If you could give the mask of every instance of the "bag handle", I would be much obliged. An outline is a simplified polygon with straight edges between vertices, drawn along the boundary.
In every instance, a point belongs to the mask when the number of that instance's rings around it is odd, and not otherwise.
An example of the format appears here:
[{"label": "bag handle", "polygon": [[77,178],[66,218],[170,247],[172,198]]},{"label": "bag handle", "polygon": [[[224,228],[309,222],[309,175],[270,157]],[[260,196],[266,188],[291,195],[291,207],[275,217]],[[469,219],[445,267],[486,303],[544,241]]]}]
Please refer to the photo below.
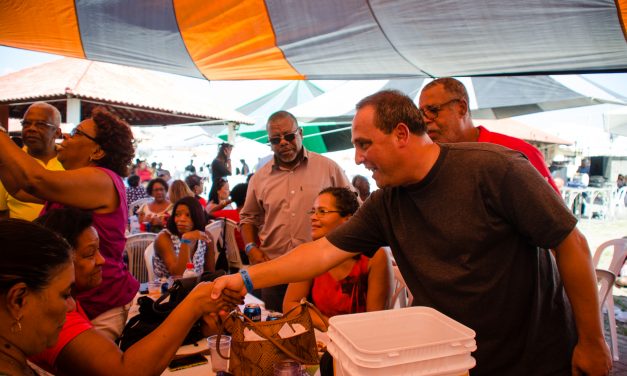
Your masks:
[{"label": "bag handle", "polygon": [[288,316],[296,309],[300,307],[304,309],[306,307],[313,310],[320,318],[325,326],[324,332],[328,331],[329,324],[328,320],[315,305],[311,303],[304,297],[300,300],[299,306],[295,306],[286,313],[285,312],[284,317]]},{"label": "bag handle", "polygon": [[[289,357],[297,361],[302,364],[307,364],[308,360],[302,358],[292,352],[271,336],[268,336],[261,331],[257,331],[257,323],[253,321],[247,316],[235,310],[234,309],[224,321],[231,319],[235,320],[242,318],[249,323],[252,330],[261,337],[269,341]],[[304,298],[300,301],[300,307],[312,308],[322,319],[325,325],[328,330],[328,320],[324,319],[322,313],[312,304]],[[226,357],[221,354],[219,343],[225,328],[223,323],[217,339],[217,351],[220,357],[224,359],[230,359],[230,357]],[[290,314],[295,309],[299,307],[299,306],[295,306],[283,316],[285,317]],[[303,310],[300,314],[304,314]],[[286,323],[291,326],[289,322]]]}]

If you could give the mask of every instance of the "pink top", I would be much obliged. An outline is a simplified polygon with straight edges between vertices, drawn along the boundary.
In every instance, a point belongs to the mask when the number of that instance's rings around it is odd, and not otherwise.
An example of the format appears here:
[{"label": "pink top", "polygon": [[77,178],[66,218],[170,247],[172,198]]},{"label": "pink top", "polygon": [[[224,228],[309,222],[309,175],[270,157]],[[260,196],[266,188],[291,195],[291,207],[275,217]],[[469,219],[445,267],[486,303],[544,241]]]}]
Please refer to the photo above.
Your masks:
[{"label": "pink top", "polygon": [[[110,213],[92,213],[94,226],[98,233],[100,240],[100,251],[105,259],[105,263],[102,267],[102,283],[97,287],[82,293],[77,296],[89,318],[93,319],[107,310],[125,305],[132,301],[139,288],[139,283],[129,272],[123,260],[123,253],[126,241],[125,230],[128,215],[127,208],[125,188],[121,177],[109,169],[97,167],[111,177],[118,194],[119,204],[117,209]],[[53,209],[62,208],[66,206],[58,203],[46,202],[41,214]]]}]

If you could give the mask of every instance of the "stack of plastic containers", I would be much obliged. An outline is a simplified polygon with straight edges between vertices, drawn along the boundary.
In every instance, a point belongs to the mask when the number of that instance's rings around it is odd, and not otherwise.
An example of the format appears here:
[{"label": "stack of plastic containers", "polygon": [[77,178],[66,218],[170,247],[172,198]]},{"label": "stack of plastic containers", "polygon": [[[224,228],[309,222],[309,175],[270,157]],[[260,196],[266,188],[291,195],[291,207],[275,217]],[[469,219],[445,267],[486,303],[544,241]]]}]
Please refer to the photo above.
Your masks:
[{"label": "stack of plastic containers", "polygon": [[336,376],[406,375],[443,376],[456,376],[465,375],[476,363],[470,352],[476,350],[475,331],[431,308],[425,307],[412,307],[402,309],[336,316],[331,318],[328,334],[331,341],[327,347],[334,360]]}]

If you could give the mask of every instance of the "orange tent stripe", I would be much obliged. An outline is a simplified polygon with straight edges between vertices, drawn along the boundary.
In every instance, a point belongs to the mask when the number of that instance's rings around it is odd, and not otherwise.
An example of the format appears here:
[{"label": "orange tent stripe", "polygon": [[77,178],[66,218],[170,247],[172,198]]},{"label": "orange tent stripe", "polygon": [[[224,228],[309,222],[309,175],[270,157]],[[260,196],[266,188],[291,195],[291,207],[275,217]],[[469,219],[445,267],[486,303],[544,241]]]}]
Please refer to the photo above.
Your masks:
[{"label": "orange tent stripe", "polygon": [[623,35],[627,41],[627,0],[616,0],[615,3],[616,1],[617,10],[620,23],[623,33]]},{"label": "orange tent stripe", "polygon": [[296,71],[285,58],[284,54],[276,45],[276,40],[272,25],[263,0],[251,0],[247,1],[235,0],[208,1],[204,0],[174,0],[174,7],[181,34],[191,57],[201,72],[210,80],[249,79],[305,79],[305,77]]},{"label": "orange tent stripe", "polygon": [[54,0],[36,1],[14,0],[2,0],[0,4],[0,35],[2,35],[2,44],[7,46],[50,53],[79,58],[85,58],[81,42],[80,34],[73,0]]}]

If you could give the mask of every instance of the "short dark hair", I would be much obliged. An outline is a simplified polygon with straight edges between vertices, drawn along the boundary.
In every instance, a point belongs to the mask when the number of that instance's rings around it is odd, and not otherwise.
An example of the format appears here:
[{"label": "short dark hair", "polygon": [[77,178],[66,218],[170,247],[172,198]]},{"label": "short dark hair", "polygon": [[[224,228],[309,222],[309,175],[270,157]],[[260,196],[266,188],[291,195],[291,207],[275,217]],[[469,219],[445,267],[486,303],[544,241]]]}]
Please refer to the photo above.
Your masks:
[{"label": "short dark hair", "polygon": [[353,215],[357,211],[359,207],[359,203],[357,199],[357,195],[352,191],[345,187],[327,187],[320,191],[318,195],[326,194],[330,194],[334,197],[336,204],[337,208],[340,212],[340,216],[345,217],[349,215]]},{"label": "short dark hair", "polygon": [[266,129],[268,125],[268,124],[274,121],[279,119],[288,118],[292,120],[298,129],[299,125],[298,122],[295,116],[289,112],[284,110],[280,110],[270,115],[268,119],[266,125]]},{"label": "short dark hair", "polygon": [[150,195],[152,196],[152,193],[154,185],[157,183],[162,184],[160,185],[164,186],[166,193],[168,190],[168,184],[164,179],[160,178],[155,178],[151,180],[150,180],[146,188],[146,192]]},{"label": "short dark hair", "polygon": [[59,208],[47,212],[43,215],[35,219],[34,222],[43,226],[55,232],[65,238],[73,248],[76,248],[78,237],[88,228],[93,225],[93,218],[91,212],[81,210],[74,208]]},{"label": "short dark hair", "polygon": [[133,188],[139,186],[140,181],[140,177],[136,175],[130,175],[127,179],[128,185]]},{"label": "short dark hair", "polygon": [[431,88],[437,85],[443,85],[445,92],[450,94],[457,99],[464,99],[467,104],[467,109],[469,112],[470,108],[469,97],[466,89],[462,82],[454,78],[450,77],[442,77],[434,80],[427,84],[423,89],[423,91]]},{"label": "short dark hair", "polygon": [[38,291],[45,289],[61,268],[71,264],[71,248],[67,241],[54,232],[38,224],[18,219],[8,219],[0,221],[0,260],[0,292],[4,293],[17,283],[24,282],[31,290]]},{"label": "short dark hair", "polygon": [[185,182],[192,191],[196,185],[197,186],[201,185],[202,179],[200,176],[193,174],[191,174],[185,178]]},{"label": "short dark hair", "polygon": [[244,205],[247,193],[248,185],[247,183],[242,183],[235,185],[231,190],[230,194],[232,199],[236,204],[238,208],[242,208]]},{"label": "short dark hair", "polygon": [[104,157],[95,161],[98,166],[108,168],[123,177],[128,176],[131,162],[135,154],[135,148],[133,135],[129,125],[123,120],[109,111],[105,108],[100,106],[93,109],[91,117],[96,125],[96,134],[95,138],[97,143],[105,153]]},{"label": "short dark hair", "polygon": [[399,123],[403,123],[407,125],[411,133],[419,135],[423,135],[426,131],[426,127],[418,108],[412,100],[408,96],[397,90],[384,90],[363,98],[356,106],[357,111],[368,106],[373,106],[375,110],[375,127],[386,134],[390,134]]},{"label": "short dark hair", "polygon": [[192,230],[196,230],[203,231],[206,225],[206,219],[204,211],[201,204],[199,202],[195,197],[183,197],[173,205],[172,214],[168,219],[167,224],[167,229],[173,234],[177,236],[181,235],[178,231],[175,221],[175,217],[177,208],[181,205],[185,205],[189,210],[191,219],[193,223],[193,227]]}]

